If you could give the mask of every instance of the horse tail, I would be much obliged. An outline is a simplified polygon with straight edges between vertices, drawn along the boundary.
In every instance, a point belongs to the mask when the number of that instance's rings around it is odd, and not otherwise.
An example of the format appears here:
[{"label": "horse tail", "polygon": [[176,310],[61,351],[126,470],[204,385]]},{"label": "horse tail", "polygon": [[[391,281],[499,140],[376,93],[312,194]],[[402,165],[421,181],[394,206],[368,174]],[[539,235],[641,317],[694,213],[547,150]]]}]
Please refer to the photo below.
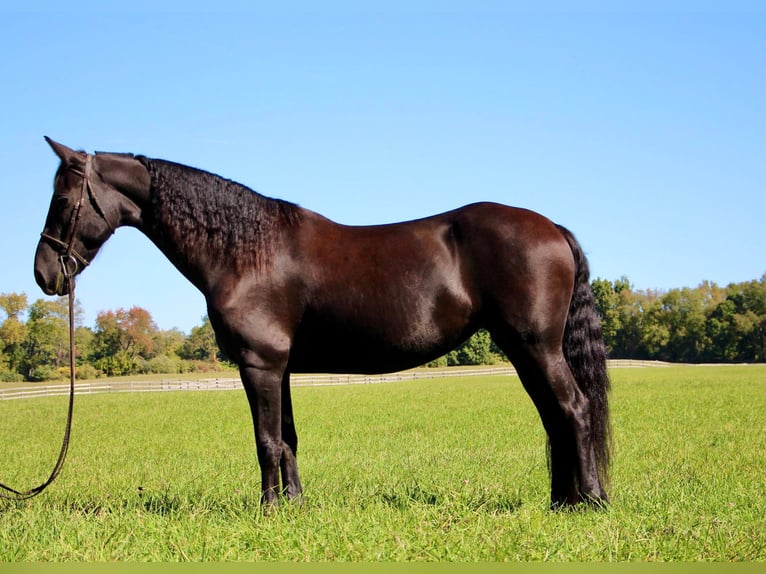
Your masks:
[{"label": "horse tail", "polygon": [[559,230],[570,245],[575,261],[575,282],[565,327],[563,343],[563,354],[578,385],[589,401],[591,425],[590,438],[594,450],[599,477],[605,489],[608,483],[608,471],[611,447],[608,395],[611,386],[607,370],[607,354],[599,318],[596,310],[594,297],[589,280],[590,273],[587,260],[579,243],[571,232],[565,228],[557,225]]}]

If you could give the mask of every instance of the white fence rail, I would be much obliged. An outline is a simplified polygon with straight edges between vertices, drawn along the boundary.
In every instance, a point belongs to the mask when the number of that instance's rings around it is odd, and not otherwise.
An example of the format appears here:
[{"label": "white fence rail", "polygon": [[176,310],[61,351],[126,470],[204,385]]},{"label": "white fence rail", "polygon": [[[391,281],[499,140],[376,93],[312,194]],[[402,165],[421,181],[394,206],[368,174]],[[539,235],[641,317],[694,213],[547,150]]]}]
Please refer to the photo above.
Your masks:
[{"label": "white fence rail", "polygon": [[[291,386],[329,386],[359,384],[376,384],[401,381],[408,381],[449,377],[470,376],[512,375],[517,372],[511,367],[491,367],[472,369],[430,370],[407,371],[389,374],[373,375],[309,374],[295,374],[291,376]],[[234,390],[242,388],[240,378],[212,378],[195,380],[177,380],[167,379],[151,381],[91,381],[75,382],[75,395],[82,395],[109,393]],[[41,384],[20,388],[0,389],[0,400],[5,400],[66,395],[69,393],[69,384]]]},{"label": "white fence rail", "polygon": [[[490,367],[439,369],[423,369],[378,375],[304,374],[295,374],[291,376],[291,386],[329,386],[359,384],[374,384],[451,377],[515,375],[516,371],[512,366]],[[239,377],[190,380],[178,380],[168,379],[149,381],[134,380],[122,381],[90,381],[76,382],[75,395],[110,393],[234,390],[242,388]],[[0,400],[5,400],[66,395],[69,391],[69,384],[59,383],[57,384],[37,384],[28,387],[0,389]],[[672,364],[653,361],[615,360],[609,362],[610,368],[634,368],[670,366]]]}]

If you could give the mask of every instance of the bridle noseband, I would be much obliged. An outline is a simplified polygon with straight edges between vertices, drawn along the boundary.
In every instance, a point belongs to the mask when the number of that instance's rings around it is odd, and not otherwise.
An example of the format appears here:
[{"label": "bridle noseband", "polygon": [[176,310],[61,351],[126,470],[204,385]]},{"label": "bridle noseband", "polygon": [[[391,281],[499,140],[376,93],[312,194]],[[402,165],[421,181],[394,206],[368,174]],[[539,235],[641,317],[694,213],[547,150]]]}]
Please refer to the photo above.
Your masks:
[{"label": "bridle noseband", "polygon": [[[64,250],[59,257],[64,277],[70,279],[76,275],[80,269],[88,266],[90,262],[74,249],[74,242],[82,214],[82,209],[87,195],[95,210],[101,217],[110,229],[110,234],[115,232],[115,228],[108,220],[93,191],[90,181],[92,161],[92,156],[87,153],[84,170],[69,166],[68,169],[82,178],[82,182],[80,190],[80,195],[73,209],[70,217],[66,239],[62,240],[43,232],[41,238]],[[72,264],[74,269],[69,269]]]}]

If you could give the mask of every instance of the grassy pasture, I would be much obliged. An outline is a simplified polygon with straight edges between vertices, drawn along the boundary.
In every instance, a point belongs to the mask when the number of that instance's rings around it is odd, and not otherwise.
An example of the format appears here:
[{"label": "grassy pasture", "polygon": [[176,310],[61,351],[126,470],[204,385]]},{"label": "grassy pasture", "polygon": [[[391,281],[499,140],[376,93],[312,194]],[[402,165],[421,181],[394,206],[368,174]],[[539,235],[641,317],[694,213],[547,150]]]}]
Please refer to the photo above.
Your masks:
[{"label": "grassy pasture", "polygon": [[[95,395],[76,398],[74,431],[68,462],[59,480],[40,497],[21,503],[0,502],[0,561],[221,561],[267,560],[306,561],[586,561],[766,561],[764,456],[765,366],[728,366],[614,369],[612,399],[614,446],[611,507],[605,512],[549,513],[544,433],[532,405],[517,380],[502,376],[457,378],[359,386],[296,388],[293,394],[300,440],[299,465],[306,494],[302,505],[284,505],[272,516],[263,516],[258,508],[259,486],[249,412],[243,392],[189,392]],[[50,470],[64,429],[65,397],[0,401],[0,481],[25,488],[42,481]]]}]

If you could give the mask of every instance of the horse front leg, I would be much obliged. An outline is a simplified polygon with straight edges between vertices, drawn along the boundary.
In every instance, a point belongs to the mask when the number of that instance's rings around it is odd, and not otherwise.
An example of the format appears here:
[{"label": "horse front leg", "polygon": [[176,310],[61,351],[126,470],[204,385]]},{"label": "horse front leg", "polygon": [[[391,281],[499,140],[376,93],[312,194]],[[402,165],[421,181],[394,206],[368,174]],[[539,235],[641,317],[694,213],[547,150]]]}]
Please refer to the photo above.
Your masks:
[{"label": "horse front leg", "polygon": [[282,433],[283,447],[281,461],[282,482],[285,494],[290,499],[300,499],[302,492],[302,486],[299,478],[297,466],[297,451],[298,439],[294,421],[290,388],[290,372],[285,370],[282,380],[281,405],[282,411]]},{"label": "horse front leg", "polygon": [[250,406],[254,428],[257,456],[261,471],[262,505],[268,507],[276,505],[280,490],[279,473],[283,452],[281,390],[282,370],[267,370],[257,367],[242,365],[239,370]]}]

